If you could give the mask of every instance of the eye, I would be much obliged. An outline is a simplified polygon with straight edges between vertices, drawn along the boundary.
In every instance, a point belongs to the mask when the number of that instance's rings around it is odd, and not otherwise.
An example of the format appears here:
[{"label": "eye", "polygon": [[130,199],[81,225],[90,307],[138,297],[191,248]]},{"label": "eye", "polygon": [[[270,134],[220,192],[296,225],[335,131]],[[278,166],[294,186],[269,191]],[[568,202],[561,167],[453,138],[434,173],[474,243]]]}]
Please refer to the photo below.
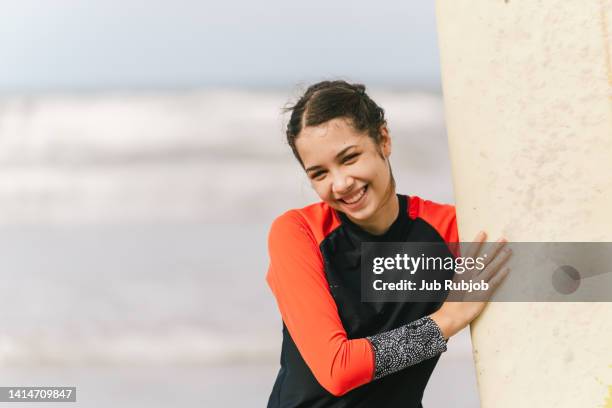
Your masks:
[{"label": "eye", "polygon": [[350,164],[354,163],[360,154],[361,153],[354,153],[349,155],[348,155],[343,158],[342,161],[343,164]]},{"label": "eye", "polygon": [[316,171],[318,172],[311,173],[311,179],[319,181],[323,179],[326,172],[324,171]]}]

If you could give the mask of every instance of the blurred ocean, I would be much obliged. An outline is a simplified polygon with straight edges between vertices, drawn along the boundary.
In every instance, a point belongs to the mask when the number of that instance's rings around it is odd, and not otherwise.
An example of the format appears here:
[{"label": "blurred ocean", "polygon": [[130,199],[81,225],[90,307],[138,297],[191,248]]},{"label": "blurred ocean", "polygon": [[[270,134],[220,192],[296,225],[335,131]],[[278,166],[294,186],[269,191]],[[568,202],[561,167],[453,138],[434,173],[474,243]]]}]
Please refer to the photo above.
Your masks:
[{"label": "blurred ocean", "polygon": [[[231,90],[213,90],[176,93],[102,93],[12,97],[0,98],[0,224],[43,223],[59,224],[125,222],[201,222],[266,223],[287,209],[317,200],[284,141],[281,108],[295,96],[278,92],[262,92]],[[442,103],[439,95],[422,93],[398,93],[372,90],[371,94],[386,110],[395,148],[392,159],[401,192],[419,192],[443,201],[452,201],[449,162],[443,122]]]},{"label": "blurred ocean", "polygon": [[[0,357],[3,385],[77,385],[78,406],[164,406],[173,405],[238,407],[264,405],[278,369],[281,325],[275,302],[263,279],[267,268],[266,235],[272,219],[283,212],[318,200],[284,141],[282,107],[296,96],[276,91],[254,91],[233,89],[172,92],[54,94],[0,98],[0,252],[3,263],[0,317],[5,323],[0,331]],[[394,149],[391,157],[399,192],[452,203],[452,185],[440,95],[370,90],[371,96],[386,109]],[[478,405],[468,336],[465,332],[453,339],[427,389],[425,403],[435,406],[473,407]]]}]

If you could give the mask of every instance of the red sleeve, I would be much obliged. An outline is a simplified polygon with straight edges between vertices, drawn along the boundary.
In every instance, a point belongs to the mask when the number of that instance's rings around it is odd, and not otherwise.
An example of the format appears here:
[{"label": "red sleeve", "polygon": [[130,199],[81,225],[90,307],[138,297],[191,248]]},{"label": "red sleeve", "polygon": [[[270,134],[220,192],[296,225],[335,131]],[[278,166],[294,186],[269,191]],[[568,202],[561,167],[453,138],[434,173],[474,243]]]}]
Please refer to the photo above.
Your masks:
[{"label": "red sleeve", "polygon": [[374,354],[370,342],[365,338],[349,340],[340,319],[336,305],[330,293],[328,283],[325,277],[322,256],[315,239],[302,216],[297,211],[289,211],[276,219],[272,225],[269,237],[269,248],[270,264],[266,279],[276,298],[282,318],[301,355],[319,383],[333,395],[339,396],[359,386],[371,381],[374,371]]},{"label": "red sleeve", "polygon": [[457,224],[455,207],[447,204],[441,204],[428,200],[424,200],[419,197],[415,196],[411,198],[409,211],[410,217],[414,219],[418,217],[422,219],[432,226],[449,246],[452,252],[458,257],[460,253],[459,242],[459,237]]}]

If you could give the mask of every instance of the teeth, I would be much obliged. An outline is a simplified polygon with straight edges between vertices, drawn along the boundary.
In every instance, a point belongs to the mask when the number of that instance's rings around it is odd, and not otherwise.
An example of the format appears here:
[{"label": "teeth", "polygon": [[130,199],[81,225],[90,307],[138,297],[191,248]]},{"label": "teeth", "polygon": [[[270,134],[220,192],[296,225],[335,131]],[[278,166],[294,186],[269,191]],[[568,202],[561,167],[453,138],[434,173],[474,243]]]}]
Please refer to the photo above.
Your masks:
[{"label": "teeth", "polygon": [[348,204],[352,204],[360,200],[361,198],[365,193],[365,185],[360,191],[359,193],[356,193],[356,195],[343,199],[344,202]]}]

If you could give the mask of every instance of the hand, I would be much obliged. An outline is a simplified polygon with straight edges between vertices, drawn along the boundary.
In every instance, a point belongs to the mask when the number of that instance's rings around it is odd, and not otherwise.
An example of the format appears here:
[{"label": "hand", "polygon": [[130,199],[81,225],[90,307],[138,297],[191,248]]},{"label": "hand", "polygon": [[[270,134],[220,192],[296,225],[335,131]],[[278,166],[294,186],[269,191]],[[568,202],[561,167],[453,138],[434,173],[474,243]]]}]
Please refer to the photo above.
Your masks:
[{"label": "hand", "polygon": [[454,301],[445,301],[441,308],[430,316],[438,325],[446,339],[451,337],[472,322],[482,311],[495,290],[509,272],[509,268],[503,266],[513,252],[508,248],[503,249],[507,241],[502,237],[485,253],[479,255],[486,237],[486,233],[481,231],[476,237],[463,256],[475,259],[479,256],[483,257],[485,267],[480,270],[476,268],[467,269],[462,275],[455,275],[455,281],[467,280],[477,281],[481,280],[489,284],[488,290],[468,292],[464,291],[454,292],[448,295]]}]

